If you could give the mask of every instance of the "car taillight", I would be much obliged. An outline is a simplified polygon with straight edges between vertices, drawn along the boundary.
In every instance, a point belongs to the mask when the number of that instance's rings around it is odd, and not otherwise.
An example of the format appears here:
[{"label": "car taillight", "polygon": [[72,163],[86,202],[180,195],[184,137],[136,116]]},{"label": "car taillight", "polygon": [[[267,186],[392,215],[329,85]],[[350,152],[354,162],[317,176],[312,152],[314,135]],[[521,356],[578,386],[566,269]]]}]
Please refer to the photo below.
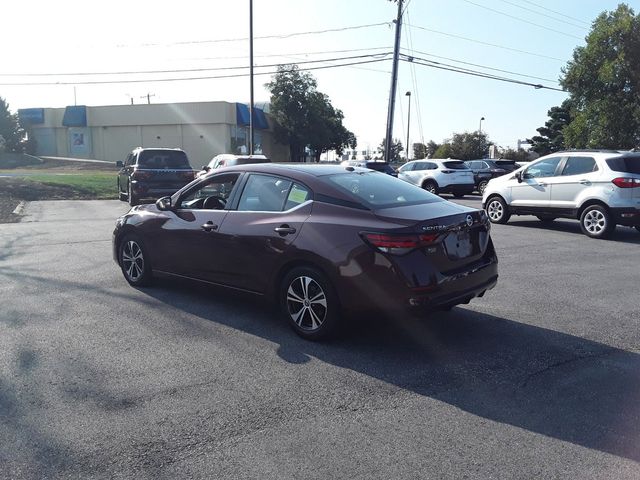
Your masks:
[{"label": "car taillight", "polygon": [[132,179],[139,180],[146,180],[151,178],[153,173],[145,171],[135,170],[132,174]]},{"label": "car taillight", "polygon": [[491,172],[494,173],[506,173],[506,170],[502,169],[491,169]]},{"label": "car taillight", "polygon": [[635,188],[640,187],[640,179],[636,178],[631,178],[620,177],[613,179],[612,182],[613,183],[620,188]]},{"label": "car taillight", "polygon": [[197,177],[197,172],[193,171],[183,172],[183,177],[187,180],[192,180]]},{"label": "car taillight", "polygon": [[450,174],[456,172],[453,170],[442,170],[441,172],[446,174]]},{"label": "car taillight", "polygon": [[414,249],[431,245],[438,239],[439,234],[402,235],[392,234],[367,233],[361,233],[363,239],[374,248],[384,253],[389,253],[398,255],[407,253]]}]

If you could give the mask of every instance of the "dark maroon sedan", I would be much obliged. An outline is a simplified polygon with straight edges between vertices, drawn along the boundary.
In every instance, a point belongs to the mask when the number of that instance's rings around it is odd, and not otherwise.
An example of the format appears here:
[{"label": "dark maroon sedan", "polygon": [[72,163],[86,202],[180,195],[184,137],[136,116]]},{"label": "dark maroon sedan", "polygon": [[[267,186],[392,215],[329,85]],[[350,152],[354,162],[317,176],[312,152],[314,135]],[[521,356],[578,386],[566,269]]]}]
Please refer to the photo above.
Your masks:
[{"label": "dark maroon sedan", "polygon": [[127,281],[134,286],[148,285],[155,273],[187,278],[262,295],[278,302],[291,325],[298,334],[309,339],[324,338],[338,327],[341,314],[372,309],[392,311],[448,309],[460,303],[466,303],[495,286],[498,276],[496,255],[489,233],[490,226],[484,212],[448,202],[413,185],[385,174],[366,169],[332,165],[279,164],[255,164],[220,169],[191,183],[170,197],[164,197],[154,204],[135,207],[118,219],[113,239],[114,258],[121,268]]}]

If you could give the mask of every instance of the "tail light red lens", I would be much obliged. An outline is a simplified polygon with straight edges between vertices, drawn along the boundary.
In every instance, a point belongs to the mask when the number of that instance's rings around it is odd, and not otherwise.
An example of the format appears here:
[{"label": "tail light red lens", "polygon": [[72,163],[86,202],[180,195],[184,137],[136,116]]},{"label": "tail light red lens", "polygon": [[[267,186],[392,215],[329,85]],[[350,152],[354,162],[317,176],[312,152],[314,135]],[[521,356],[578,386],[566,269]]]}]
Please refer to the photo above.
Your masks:
[{"label": "tail light red lens", "polygon": [[453,170],[442,170],[442,173],[449,174],[456,172]]},{"label": "tail light red lens", "polygon": [[636,178],[631,178],[620,177],[613,179],[612,182],[613,183],[620,188],[635,188],[640,187],[640,179]]},{"label": "tail light red lens", "polygon": [[151,178],[153,173],[145,171],[135,170],[132,175],[132,178],[136,180],[147,180]]},{"label": "tail light red lens", "polygon": [[366,242],[376,249],[384,253],[403,254],[415,249],[431,245],[438,239],[439,234],[403,235],[372,233],[363,233],[362,236]]}]

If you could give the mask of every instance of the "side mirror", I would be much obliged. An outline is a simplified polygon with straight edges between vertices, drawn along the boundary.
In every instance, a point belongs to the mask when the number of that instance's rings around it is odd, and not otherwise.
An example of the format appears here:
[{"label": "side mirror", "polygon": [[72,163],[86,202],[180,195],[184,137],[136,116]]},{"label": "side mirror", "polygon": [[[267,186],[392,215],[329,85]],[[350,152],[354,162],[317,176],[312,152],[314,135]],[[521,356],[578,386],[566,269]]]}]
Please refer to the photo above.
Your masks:
[{"label": "side mirror", "polygon": [[211,170],[211,167],[207,165],[203,165],[202,168],[203,171],[208,172]]},{"label": "side mirror", "polygon": [[116,167],[121,168],[125,165],[124,164],[122,161],[116,161]]},{"label": "side mirror", "polygon": [[515,173],[515,178],[517,179],[518,183],[522,183],[523,180],[522,173],[523,172],[519,171]]},{"label": "side mirror", "polygon": [[174,209],[172,208],[171,197],[169,196],[164,196],[166,197],[162,197],[156,201],[156,207],[161,211],[168,211]]}]

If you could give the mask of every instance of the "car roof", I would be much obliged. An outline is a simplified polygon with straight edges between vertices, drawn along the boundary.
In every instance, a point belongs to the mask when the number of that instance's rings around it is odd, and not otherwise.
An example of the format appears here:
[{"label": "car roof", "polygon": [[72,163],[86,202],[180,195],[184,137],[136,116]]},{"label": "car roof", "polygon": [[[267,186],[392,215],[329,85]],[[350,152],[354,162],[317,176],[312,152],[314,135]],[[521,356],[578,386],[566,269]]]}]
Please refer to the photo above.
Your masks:
[{"label": "car roof", "polygon": [[361,167],[349,166],[334,164],[300,163],[291,162],[289,163],[281,162],[283,163],[262,163],[237,165],[225,167],[215,170],[212,174],[217,172],[240,171],[251,171],[257,173],[285,174],[290,173],[301,173],[317,177],[348,172],[354,171],[363,172],[371,172],[371,170]]}]

